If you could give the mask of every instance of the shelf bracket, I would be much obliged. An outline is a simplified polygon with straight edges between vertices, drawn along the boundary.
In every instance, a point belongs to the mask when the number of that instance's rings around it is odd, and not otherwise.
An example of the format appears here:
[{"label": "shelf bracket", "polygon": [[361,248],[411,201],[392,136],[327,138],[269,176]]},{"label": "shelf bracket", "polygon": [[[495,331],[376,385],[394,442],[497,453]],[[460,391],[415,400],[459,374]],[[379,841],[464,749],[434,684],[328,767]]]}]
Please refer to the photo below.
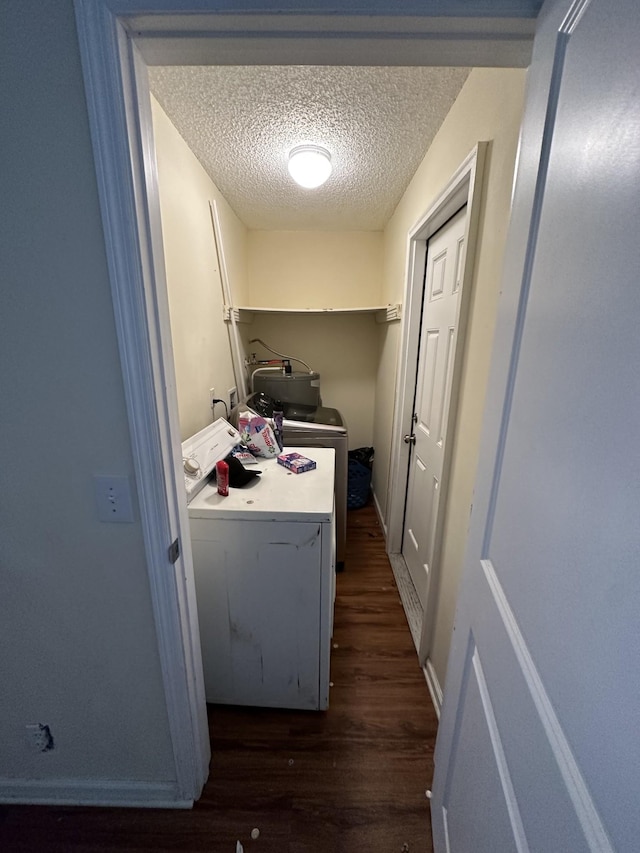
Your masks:
[{"label": "shelf bracket", "polygon": [[254,320],[253,313],[245,309],[227,305],[223,305],[223,316],[224,322],[232,322],[232,318],[235,323],[250,323]]},{"label": "shelf bracket", "polygon": [[382,324],[391,322],[402,319],[402,303],[388,304],[386,308],[376,312],[375,317],[377,323]]}]

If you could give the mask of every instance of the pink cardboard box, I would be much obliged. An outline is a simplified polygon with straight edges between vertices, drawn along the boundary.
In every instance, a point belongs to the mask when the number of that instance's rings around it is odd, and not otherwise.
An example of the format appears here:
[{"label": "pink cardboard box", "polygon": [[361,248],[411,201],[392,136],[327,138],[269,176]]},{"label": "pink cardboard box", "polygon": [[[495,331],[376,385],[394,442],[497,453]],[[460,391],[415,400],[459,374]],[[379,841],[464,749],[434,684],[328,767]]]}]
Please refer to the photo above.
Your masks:
[{"label": "pink cardboard box", "polygon": [[278,464],[282,465],[296,474],[311,470],[316,468],[316,462],[296,452],[292,452],[290,453],[283,453],[278,456],[277,459]]}]

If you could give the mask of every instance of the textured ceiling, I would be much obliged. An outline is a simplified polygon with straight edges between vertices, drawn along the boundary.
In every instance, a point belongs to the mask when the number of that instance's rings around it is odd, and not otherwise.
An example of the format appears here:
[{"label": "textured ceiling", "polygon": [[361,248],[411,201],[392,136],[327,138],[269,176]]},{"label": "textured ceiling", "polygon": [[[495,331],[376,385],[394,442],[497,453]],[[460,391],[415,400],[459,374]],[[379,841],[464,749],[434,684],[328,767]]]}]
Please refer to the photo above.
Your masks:
[{"label": "textured ceiling", "polygon": [[[469,69],[404,67],[219,66],[211,67],[149,67],[151,91],[241,220],[251,229],[282,230],[380,230],[385,226],[469,73]],[[290,179],[287,169],[288,150],[304,142],[325,146],[331,153],[334,170],[326,185],[314,190],[303,190]]]}]

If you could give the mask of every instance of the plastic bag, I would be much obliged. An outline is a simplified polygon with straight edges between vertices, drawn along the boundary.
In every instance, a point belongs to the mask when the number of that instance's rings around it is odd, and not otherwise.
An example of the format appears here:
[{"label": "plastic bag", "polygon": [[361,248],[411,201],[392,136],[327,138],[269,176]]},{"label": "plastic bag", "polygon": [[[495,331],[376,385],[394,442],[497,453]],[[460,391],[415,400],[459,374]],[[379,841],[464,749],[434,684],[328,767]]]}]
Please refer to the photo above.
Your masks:
[{"label": "plastic bag", "polygon": [[250,411],[241,411],[238,420],[238,428],[243,442],[255,456],[270,458],[275,457],[281,452],[272,428],[265,418]]},{"label": "plastic bag", "polygon": [[354,450],[347,451],[349,459],[354,460],[365,466],[370,468],[373,466],[374,454],[374,447],[361,447]]}]

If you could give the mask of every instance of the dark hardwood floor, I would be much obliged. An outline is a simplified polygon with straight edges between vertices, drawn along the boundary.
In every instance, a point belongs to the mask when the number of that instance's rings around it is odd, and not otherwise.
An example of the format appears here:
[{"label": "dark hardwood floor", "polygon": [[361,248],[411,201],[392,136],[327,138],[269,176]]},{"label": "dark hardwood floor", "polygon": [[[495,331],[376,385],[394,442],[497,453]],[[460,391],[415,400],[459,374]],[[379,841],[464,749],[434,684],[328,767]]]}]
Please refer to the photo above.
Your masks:
[{"label": "dark hardwood floor", "polygon": [[[319,713],[209,706],[209,715],[213,757],[210,777],[200,800],[191,811],[14,806],[0,806],[0,851],[99,853],[107,851],[201,851],[209,853],[235,853],[237,839],[243,843],[245,853],[373,853],[432,852],[429,810],[425,790],[430,787],[436,719],[408,629],[372,506],[350,512],[346,570],[338,576],[331,672],[333,684],[329,712]],[[260,829],[259,839],[251,839],[252,828]]]}]

